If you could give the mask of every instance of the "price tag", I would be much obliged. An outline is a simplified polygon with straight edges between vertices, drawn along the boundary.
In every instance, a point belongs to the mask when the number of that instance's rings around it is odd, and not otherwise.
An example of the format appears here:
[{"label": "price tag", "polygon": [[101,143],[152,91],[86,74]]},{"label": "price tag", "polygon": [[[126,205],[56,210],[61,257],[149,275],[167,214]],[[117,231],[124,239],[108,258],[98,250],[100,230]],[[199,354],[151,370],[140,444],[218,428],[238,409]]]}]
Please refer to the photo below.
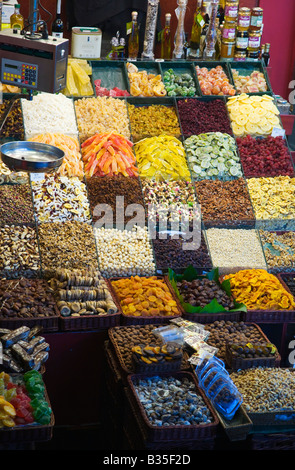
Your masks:
[{"label": "price tag", "polygon": [[41,180],[45,179],[45,173],[32,173],[30,174],[31,180],[31,181],[38,182],[43,181]]},{"label": "price tag", "polygon": [[132,28],[132,21],[127,23],[126,24],[126,33],[127,35],[131,34]]},{"label": "price tag", "polygon": [[203,27],[205,25],[205,21],[200,13],[197,15],[197,20],[201,27]]},{"label": "price tag", "polygon": [[274,127],[272,131],[272,132],[271,136],[273,137],[277,137],[281,136],[281,137],[285,138],[286,133],[285,129],[281,129],[281,128]]}]

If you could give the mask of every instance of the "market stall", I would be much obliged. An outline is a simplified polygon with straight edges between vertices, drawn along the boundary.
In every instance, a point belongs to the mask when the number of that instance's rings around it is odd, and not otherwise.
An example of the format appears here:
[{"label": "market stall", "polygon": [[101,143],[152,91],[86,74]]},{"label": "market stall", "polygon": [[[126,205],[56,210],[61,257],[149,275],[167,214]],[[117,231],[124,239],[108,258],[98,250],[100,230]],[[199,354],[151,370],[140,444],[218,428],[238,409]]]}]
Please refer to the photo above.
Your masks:
[{"label": "market stall", "polygon": [[[101,426],[112,447],[119,450],[218,450],[222,448],[262,450],[275,448],[292,450],[295,444],[293,346],[295,315],[295,168],[282,122],[281,101],[273,93],[264,57],[257,58],[250,54],[245,61],[209,55],[214,15],[207,22],[206,57],[177,56],[178,47],[183,50],[183,15],[187,3],[179,1],[176,53],[164,61],[148,55],[154,54],[155,28],[154,4],[148,2],[145,46],[142,58],[68,58],[64,88],[52,91],[21,87],[4,92],[0,112],[1,163],[0,168],[0,354],[0,447],[26,445],[46,449],[58,428]],[[87,380],[87,398],[81,402],[81,372]],[[244,32],[245,12],[237,17]],[[212,4],[217,14],[218,1]]]}]

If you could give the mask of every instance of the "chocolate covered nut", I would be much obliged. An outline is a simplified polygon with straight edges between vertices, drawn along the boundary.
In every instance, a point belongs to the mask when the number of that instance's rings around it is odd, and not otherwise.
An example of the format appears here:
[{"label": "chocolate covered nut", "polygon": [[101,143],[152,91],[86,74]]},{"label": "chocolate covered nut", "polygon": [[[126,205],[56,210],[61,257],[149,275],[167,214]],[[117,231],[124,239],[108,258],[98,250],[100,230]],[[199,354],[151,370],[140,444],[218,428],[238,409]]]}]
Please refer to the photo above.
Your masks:
[{"label": "chocolate covered nut", "polygon": [[26,339],[28,336],[30,330],[27,326],[23,326],[6,334],[1,337],[1,340],[3,348],[5,349],[10,347],[22,339]]}]

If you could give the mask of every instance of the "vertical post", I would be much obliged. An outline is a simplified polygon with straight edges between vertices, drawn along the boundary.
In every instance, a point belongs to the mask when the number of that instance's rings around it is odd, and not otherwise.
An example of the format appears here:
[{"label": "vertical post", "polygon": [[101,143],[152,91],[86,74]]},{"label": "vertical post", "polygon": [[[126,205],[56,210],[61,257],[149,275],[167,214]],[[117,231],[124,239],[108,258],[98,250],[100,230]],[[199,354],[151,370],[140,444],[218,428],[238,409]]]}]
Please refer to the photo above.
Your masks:
[{"label": "vertical post", "polygon": [[30,29],[31,33],[36,32],[37,28],[38,14],[38,9],[39,1],[37,0],[30,0],[29,7],[29,16],[28,16],[30,24],[32,24],[31,28]]}]

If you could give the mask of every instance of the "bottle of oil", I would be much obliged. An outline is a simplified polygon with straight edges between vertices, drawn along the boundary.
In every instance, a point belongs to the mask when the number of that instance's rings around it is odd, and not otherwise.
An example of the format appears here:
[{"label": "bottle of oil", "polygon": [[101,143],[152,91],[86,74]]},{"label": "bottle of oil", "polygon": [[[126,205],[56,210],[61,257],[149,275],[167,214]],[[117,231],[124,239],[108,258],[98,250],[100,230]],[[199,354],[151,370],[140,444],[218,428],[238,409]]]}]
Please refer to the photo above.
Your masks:
[{"label": "bottle of oil", "polygon": [[24,19],[20,12],[20,4],[15,4],[14,7],[14,12],[10,17],[10,27],[13,29],[17,29],[22,30],[24,27]]},{"label": "bottle of oil", "polygon": [[166,12],[165,17],[165,25],[162,36],[161,45],[161,58],[164,59],[171,59],[171,29],[170,31],[171,14]]},{"label": "bottle of oil", "polygon": [[225,3],[225,0],[220,0],[219,2],[219,6],[217,16],[219,20],[219,24],[221,24],[224,20]]},{"label": "bottle of oil", "polygon": [[138,14],[135,10],[132,13],[132,23],[131,32],[129,36],[128,45],[128,60],[136,60],[138,55],[139,49],[139,36],[138,25],[137,20]]},{"label": "bottle of oil", "polygon": [[190,57],[194,58],[195,57],[200,57],[200,41],[201,37],[202,29],[205,24],[205,22],[201,13],[202,1],[203,0],[197,0],[197,5],[194,17],[193,25],[192,26],[190,42]]}]

